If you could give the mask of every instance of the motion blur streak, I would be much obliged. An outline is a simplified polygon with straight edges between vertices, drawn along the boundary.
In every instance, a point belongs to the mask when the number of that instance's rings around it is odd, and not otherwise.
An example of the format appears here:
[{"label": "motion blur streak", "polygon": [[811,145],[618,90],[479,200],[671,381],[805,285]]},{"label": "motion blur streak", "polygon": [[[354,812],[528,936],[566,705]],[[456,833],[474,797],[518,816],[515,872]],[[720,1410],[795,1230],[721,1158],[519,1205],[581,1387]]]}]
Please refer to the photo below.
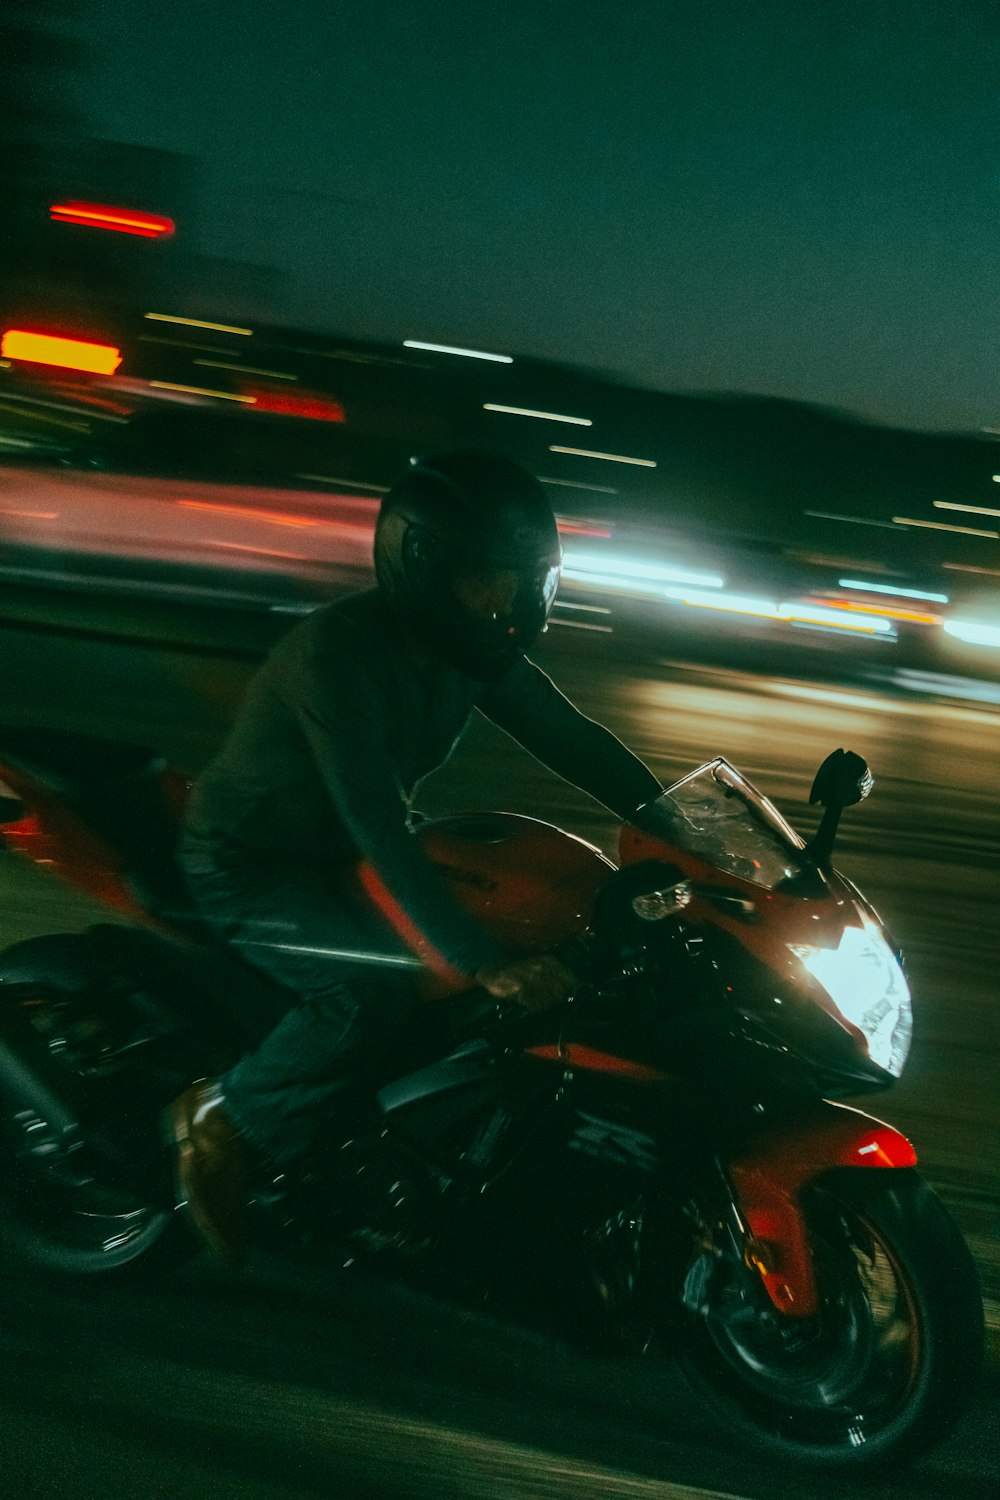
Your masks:
[{"label": "motion blur streak", "polygon": [[1000,569],[991,569],[949,562],[944,562],[941,567],[948,570],[992,577],[1000,577]]},{"label": "motion blur streak", "polygon": [[297,382],[299,378],[297,375],[286,372],[247,366],[235,363],[203,359],[196,359],[192,362],[198,366],[234,371],[244,375],[254,375]]},{"label": "motion blur streak", "polygon": [[244,941],[244,946],[262,947],[287,952],[292,952],[331,958],[352,960],[380,966],[394,966],[420,971],[422,965],[419,959],[375,953],[371,951],[338,949],[260,940]]},{"label": "motion blur streak", "polygon": [[358,532],[369,532],[371,528],[360,522],[333,521],[271,510],[264,510],[249,506],[230,505],[223,503],[189,500],[180,500],[174,503],[181,508],[225,514],[288,527],[312,527],[324,524],[333,526],[337,529]]},{"label": "motion blur streak", "polygon": [[122,360],[121,351],[116,347],[11,328],[5,332],[0,343],[0,355],[9,359],[26,361],[96,374],[111,375],[117,370]]},{"label": "motion blur streak", "polygon": [[822,603],[825,608],[853,612],[863,612],[868,615],[920,624],[935,625],[940,624],[943,617],[938,614],[892,606],[836,599],[823,599]]},{"label": "motion blur streak", "polygon": [[74,201],[50,206],[50,215],[53,220],[88,227],[97,228],[149,238],[158,238],[173,235],[175,228],[174,221],[168,217],[135,210],[130,210],[83,202]]},{"label": "motion blur streak", "polygon": [[900,597],[924,600],[930,602],[949,603],[949,596],[945,594],[882,584],[847,578],[839,578],[838,583],[839,587]]},{"label": "motion blur streak", "polygon": [[945,623],[945,632],[968,644],[982,645],[992,647],[1000,647],[1000,625],[989,625],[971,621],[952,620]]},{"label": "motion blur streak", "polygon": [[252,336],[253,330],[249,328],[213,322],[175,315],[148,312],[143,315],[145,319],[222,332],[246,336]]},{"label": "motion blur streak", "polygon": [[550,445],[549,452],[592,458],[651,468],[657,468],[657,463],[653,460],[590,450],[582,450],[577,448],[555,445]]},{"label": "motion blur streak", "polygon": [[951,525],[944,523],[897,516],[892,518],[895,525],[908,526],[959,533],[993,539],[1000,539],[1000,533],[994,530],[985,530]]},{"label": "motion blur streak", "polygon": [[452,346],[443,346],[438,344],[412,340],[403,340],[404,347],[416,349],[468,357],[508,364],[514,363],[512,357],[504,355]]},{"label": "motion blur streak", "polygon": [[217,399],[227,400],[248,405],[256,405],[256,397],[219,391],[214,389],[197,387],[185,384],[156,380],[152,380],[148,383],[152,388],[174,391],[185,394],[196,395]]},{"label": "motion blur streak", "polygon": [[561,486],[609,495],[616,495],[620,492],[616,488],[605,486],[583,483],[560,478],[554,478],[546,476],[538,476],[540,482],[544,484]]},{"label": "motion blur streak", "polygon": [[802,513],[809,517],[862,525],[885,529],[901,529],[900,525],[894,522],[885,522],[863,517],[807,509]]},{"label": "motion blur streak", "polygon": [[[933,502],[935,508],[958,511],[991,516],[1000,517],[1000,509],[995,508],[941,501]],[[992,477],[996,479],[997,475]]]},{"label": "motion blur streak", "polygon": [[492,403],[484,403],[483,409],[492,412],[523,416],[589,427],[593,425],[592,420],[583,418]]},{"label": "motion blur streak", "polygon": [[567,551],[564,557],[563,576],[592,584],[610,583],[612,587],[629,587],[637,584],[645,587],[652,583],[686,583],[706,588],[722,588],[725,580],[719,575],[606,556],[602,552],[592,556],[582,552]]}]

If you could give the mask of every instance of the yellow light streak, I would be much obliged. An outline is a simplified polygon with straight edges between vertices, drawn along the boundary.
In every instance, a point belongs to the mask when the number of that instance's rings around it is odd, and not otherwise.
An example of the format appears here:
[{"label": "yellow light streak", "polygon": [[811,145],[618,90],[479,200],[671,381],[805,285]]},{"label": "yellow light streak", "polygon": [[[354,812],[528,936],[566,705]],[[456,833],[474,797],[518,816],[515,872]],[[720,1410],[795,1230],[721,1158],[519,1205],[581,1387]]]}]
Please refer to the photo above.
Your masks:
[{"label": "yellow light streak", "polygon": [[253,329],[174,315],[148,312],[144,314],[145,319],[191,327],[246,336],[252,336]]},{"label": "yellow light streak", "polygon": [[871,616],[883,617],[916,623],[933,625],[941,623],[942,618],[940,614],[895,606],[830,598],[825,598],[819,601],[824,607],[848,611],[855,611]]},{"label": "yellow light streak", "polygon": [[1000,569],[991,569],[946,562],[941,566],[948,570],[993,577],[1000,577]]},{"label": "yellow light streak", "polygon": [[1000,532],[959,526],[898,516],[893,518],[893,524],[958,533],[1000,540]]},{"label": "yellow light streak", "polygon": [[223,392],[217,390],[170,382],[155,380],[150,380],[149,385],[154,388],[233,401],[243,404],[251,405],[256,404],[256,397]]}]

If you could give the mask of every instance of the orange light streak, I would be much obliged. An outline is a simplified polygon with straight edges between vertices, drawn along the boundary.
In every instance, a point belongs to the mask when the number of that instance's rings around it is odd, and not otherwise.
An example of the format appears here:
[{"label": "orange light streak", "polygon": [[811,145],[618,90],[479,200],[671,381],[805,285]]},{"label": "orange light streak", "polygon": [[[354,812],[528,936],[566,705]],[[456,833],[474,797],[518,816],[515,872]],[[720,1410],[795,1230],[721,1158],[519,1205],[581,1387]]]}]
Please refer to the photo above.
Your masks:
[{"label": "orange light streak", "polygon": [[281,512],[254,509],[220,503],[186,500],[175,501],[179,507],[216,513],[227,514],[247,519],[291,527],[312,527],[321,524],[317,519],[308,517],[287,515]]},{"label": "orange light streak", "polygon": [[0,355],[6,358],[105,375],[114,374],[122,361],[121,351],[116,347],[50,335],[45,335],[17,329],[7,329],[0,341]]},{"label": "orange light streak", "polygon": [[885,605],[870,605],[865,602],[851,601],[834,598],[820,598],[815,601],[827,607],[915,623],[934,625],[941,624],[944,617],[940,614]]}]

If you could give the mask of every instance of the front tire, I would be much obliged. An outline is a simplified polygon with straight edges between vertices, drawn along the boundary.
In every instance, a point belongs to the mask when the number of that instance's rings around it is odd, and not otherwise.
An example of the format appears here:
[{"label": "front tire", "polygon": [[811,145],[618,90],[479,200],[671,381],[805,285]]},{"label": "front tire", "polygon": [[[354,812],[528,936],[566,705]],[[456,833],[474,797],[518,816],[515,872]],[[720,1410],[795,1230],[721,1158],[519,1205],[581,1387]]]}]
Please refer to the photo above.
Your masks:
[{"label": "front tire", "polygon": [[975,1267],[964,1240],[941,1202],[916,1172],[835,1173],[810,1187],[804,1201],[820,1293],[820,1309],[809,1319],[793,1319],[774,1312],[754,1270],[735,1262],[717,1264],[701,1312],[684,1315],[678,1352],[681,1368],[717,1416],[755,1446],[784,1457],[829,1466],[862,1467],[917,1453],[942,1438],[967,1406],[979,1372],[983,1346],[983,1307]]}]

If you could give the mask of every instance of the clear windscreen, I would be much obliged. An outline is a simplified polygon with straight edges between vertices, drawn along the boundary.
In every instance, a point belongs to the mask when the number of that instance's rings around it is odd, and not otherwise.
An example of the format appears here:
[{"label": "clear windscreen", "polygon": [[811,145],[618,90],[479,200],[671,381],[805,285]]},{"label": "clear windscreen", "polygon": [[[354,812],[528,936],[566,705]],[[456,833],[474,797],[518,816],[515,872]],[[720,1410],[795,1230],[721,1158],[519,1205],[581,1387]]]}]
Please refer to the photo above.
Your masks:
[{"label": "clear windscreen", "polygon": [[659,798],[643,807],[631,821],[640,829],[702,859],[723,871],[770,889],[797,875],[803,866],[797,855],[805,844],[776,808],[726,761],[720,757],[668,787]]}]

